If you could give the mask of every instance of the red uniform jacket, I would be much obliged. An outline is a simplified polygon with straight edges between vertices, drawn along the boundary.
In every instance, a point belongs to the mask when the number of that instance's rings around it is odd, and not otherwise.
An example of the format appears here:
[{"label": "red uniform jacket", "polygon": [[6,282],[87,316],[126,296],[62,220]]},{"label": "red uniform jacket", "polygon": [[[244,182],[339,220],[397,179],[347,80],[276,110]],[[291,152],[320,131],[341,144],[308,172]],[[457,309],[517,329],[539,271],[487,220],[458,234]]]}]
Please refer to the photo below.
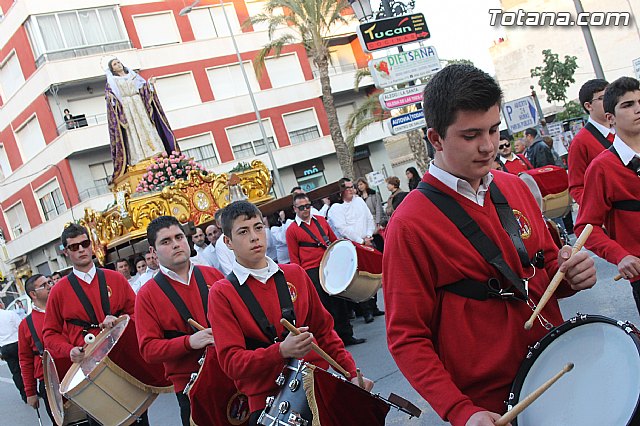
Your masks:
[{"label": "red uniform jacket", "polygon": [[[612,203],[623,200],[640,200],[640,179],[635,172],[624,166],[619,158],[613,153],[607,150],[596,157],[588,168],[584,178],[586,183],[576,223],[576,235],[579,235],[587,224],[593,224],[593,230],[585,246],[599,256],[616,265],[627,255],[640,256],[640,212],[620,210],[612,207]],[[603,224],[607,231],[602,230]]]},{"label": "red uniform jacket", "polygon": [[[140,290],[137,296],[136,307],[137,332],[140,351],[143,358],[149,362],[163,362],[166,376],[173,384],[176,392],[182,392],[189,380],[192,373],[197,372],[199,368],[198,362],[205,349],[192,349],[189,343],[189,336],[193,333],[193,329],[183,320],[174,306],[158,285],[155,279],[151,279]],[[207,328],[207,320],[194,274],[192,274],[189,285],[182,284],[167,277],[168,281],[176,290],[187,306],[195,321]],[[223,278],[222,274],[216,268],[205,266],[198,266],[208,286]],[[177,337],[170,337],[176,334],[183,334]]]},{"label": "red uniform jacket", "polygon": [[[540,339],[548,332],[537,322],[529,332],[522,328],[532,312],[525,302],[492,298],[485,301],[473,300],[442,290],[443,286],[465,279],[484,282],[493,277],[504,280],[494,267],[487,263],[451,221],[419,191],[412,191],[395,212],[387,228],[383,261],[383,287],[385,299],[387,335],[390,350],[399,368],[412,385],[430,404],[439,415],[454,425],[464,425],[473,413],[484,410],[503,413],[510,388],[529,346]],[[529,295],[536,304],[556,271],[558,250],[553,242],[537,205],[525,183],[511,174],[493,171],[494,181],[516,213],[524,243],[531,258],[539,250],[544,250],[545,268],[539,269],[529,283]],[[452,196],[477,223],[484,232],[500,248],[505,260],[520,277],[532,276],[532,269],[523,270],[516,250],[501,224],[488,192],[483,207],[456,193],[427,173],[422,180]],[[556,298],[552,298],[541,314],[555,326],[563,322]],[[564,282],[555,294],[560,296],[574,294]]]},{"label": "red uniform jacket", "polygon": [[568,163],[569,191],[574,200],[580,205],[582,204],[582,198],[584,189],[585,173],[589,165],[605,148],[586,128],[582,128],[573,139],[569,147],[567,163]]},{"label": "red uniform jacket", "polygon": [[[19,359],[26,396],[34,396],[37,392],[37,380],[43,380],[43,370],[42,359],[39,354],[27,322],[24,318],[19,325],[18,334]],[[42,330],[45,314],[39,311],[33,310],[31,315],[37,336],[44,345],[42,338]]]},{"label": "red uniform jacket", "polygon": [[[298,245],[301,242],[315,243],[311,236],[295,222],[288,227],[286,234],[286,239],[290,257],[290,262],[300,265],[305,270],[319,267],[323,256],[326,250],[320,247],[307,247]],[[335,242],[337,238],[324,217],[318,216],[313,217],[317,220],[331,242]],[[313,220],[308,227],[319,241],[324,243],[322,236]]]},{"label": "red uniform jacket", "polygon": [[[224,279],[215,284],[211,289],[209,296],[209,318],[211,322],[219,361],[224,372],[235,381],[238,390],[247,395],[251,412],[265,408],[266,396],[278,394],[278,387],[275,380],[285,365],[285,361],[280,354],[279,349],[280,343],[273,344],[266,348],[247,350],[245,342],[245,337],[266,341],[265,337],[236,290],[228,280]],[[298,326],[308,326],[319,345],[355,378],[355,364],[351,355],[344,347],[343,343],[333,329],[333,319],[323,306],[313,285],[305,271],[296,264],[280,265],[288,283]],[[264,284],[250,276],[244,285],[248,285],[258,301],[269,321],[275,326],[278,336],[282,335],[283,327],[279,322],[282,316],[273,276]],[[324,369],[328,369],[328,363],[320,358],[317,354],[311,352],[303,359]]]},{"label": "red uniform jacket", "polygon": [[520,173],[533,168],[532,164],[521,154],[515,154],[516,158],[514,160],[508,161],[504,163],[504,167],[506,172],[517,175]]}]

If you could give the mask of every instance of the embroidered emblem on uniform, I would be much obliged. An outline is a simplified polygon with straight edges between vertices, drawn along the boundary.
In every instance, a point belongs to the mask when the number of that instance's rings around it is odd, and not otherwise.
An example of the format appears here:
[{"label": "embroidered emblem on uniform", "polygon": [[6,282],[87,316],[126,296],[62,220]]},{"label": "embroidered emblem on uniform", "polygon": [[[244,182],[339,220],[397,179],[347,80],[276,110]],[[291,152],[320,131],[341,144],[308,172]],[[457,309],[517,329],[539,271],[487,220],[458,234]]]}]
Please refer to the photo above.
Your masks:
[{"label": "embroidered emblem on uniform", "polygon": [[529,221],[519,210],[513,209],[514,216],[519,226],[520,232],[522,239],[528,239],[532,233],[532,229],[531,225]]},{"label": "embroidered emblem on uniform", "polygon": [[112,295],[112,288],[111,290],[110,286],[107,285],[108,297],[111,297]]},{"label": "embroidered emblem on uniform", "polygon": [[374,250],[374,248],[369,246],[367,246],[363,244],[361,244],[360,247],[366,250],[373,252]]},{"label": "embroidered emblem on uniform", "polygon": [[297,290],[295,286],[289,282],[287,282],[288,287],[290,295],[292,302],[295,302],[297,298],[298,294],[297,295]]},{"label": "embroidered emblem on uniform", "polygon": [[228,420],[231,425],[240,425],[245,423],[248,419],[250,414],[247,396],[243,393],[237,392],[229,399],[226,412]]}]

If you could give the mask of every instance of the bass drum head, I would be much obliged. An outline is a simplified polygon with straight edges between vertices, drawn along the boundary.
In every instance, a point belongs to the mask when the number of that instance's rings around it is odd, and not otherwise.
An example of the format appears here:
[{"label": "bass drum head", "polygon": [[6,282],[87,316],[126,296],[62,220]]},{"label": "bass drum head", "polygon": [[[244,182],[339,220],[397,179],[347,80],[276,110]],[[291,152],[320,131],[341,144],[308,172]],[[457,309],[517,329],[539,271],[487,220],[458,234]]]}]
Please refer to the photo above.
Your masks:
[{"label": "bass drum head", "polygon": [[353,280],[357,270],[358,264],[356,250],[354,246],[350,241],[344,240],[339,240],[330,245],[323,256],[320,266],[320,281],[323,288],[329,295],[336,295],[346,290]]},{"label": "bass drum head", "polygon": [[54,361],[49,352],[46,349],[43,354],[43,370],[46,394],[55,422],[58,426],[62,426],[64,421],[64,405],[61,392],[60,394],[60,382]]},{"label": "bass drum head", "polygon": [[580,426],[625,425],[638,424],[637,413],[640,396],[640,341],[634,326],[600,316],[579,315],[553,330],[531,349],[516,378],[508,401],[509,409],[556,374],[568,363],[574,363],[574,369],[563,376],[518,416],[512,424],[519,426]]},{"label": "bass drum head", "polygon": [[85,378],[103,361],[114,347],[124,332],[129,322],[129,315],[122,315],[116,321],[115,325],[110,329],[106,329],[100,332],[93,343],[88,344],[84,358],[80,363],[74,363],[65,376],[60,386],[62,394],[66,394],[84,382]]}]

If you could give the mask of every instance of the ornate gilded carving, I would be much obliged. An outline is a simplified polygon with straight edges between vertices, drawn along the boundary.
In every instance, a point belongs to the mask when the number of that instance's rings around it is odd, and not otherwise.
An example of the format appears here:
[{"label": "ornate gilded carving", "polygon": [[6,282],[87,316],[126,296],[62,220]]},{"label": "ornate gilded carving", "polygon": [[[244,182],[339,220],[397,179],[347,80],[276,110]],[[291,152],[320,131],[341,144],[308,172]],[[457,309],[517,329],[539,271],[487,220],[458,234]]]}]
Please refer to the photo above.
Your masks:
[{"label": "ornate gilded carving", "polygon": [[[141,163],[132,168],[113,185],[114,205],[102,213],[89,208],[85,209],[85,216],[79,222],[89,229],[95,253],[100,263],[104,264],[108,249],[128,241],[145,235],[148,224],[157,217],[164,215],[175,216],[182,224],[191,221],[198,225],[212,220],[216,210],[229,204],[229,195],[228,178],[226,174],[216,175],[212,173],[205,175],[196,170],[191,171],[185,179],[178,180],[173,184],[156,193],[132,193],[131,188],[137,187],[137,179],[143,174],[148,164]],[[261,161],[251,162],[252,169],[237,174],[243,191],[251,201],[258,204],[268,201],[272,198],[269,194],[272,185],[270,172]]]}]

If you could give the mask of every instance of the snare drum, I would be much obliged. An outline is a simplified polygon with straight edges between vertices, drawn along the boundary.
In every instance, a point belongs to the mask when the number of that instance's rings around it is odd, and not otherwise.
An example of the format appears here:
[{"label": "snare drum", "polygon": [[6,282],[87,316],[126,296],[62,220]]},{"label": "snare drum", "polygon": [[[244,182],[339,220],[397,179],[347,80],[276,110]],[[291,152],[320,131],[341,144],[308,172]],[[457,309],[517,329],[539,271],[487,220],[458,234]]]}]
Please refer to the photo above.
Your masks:
[{"label": "snare drum", "polygon": [[562,168],[557,166],[550,165],[522,172],[532,176],[540,190],[542,197],[542,211],[545,216],[551,218],[563,217],[570,211],[571,205],[571,199],[568,189],[569,188],[567,171]]},{"label": "snare drum", "polygon": [[110,329],[105,329],[96,337],[95,341],[86,348],[84,359],[79,363],[74,363],[69,370],[60,384],[60,392],[67,398],[75,403],[104,426],[128,425],[136,421],[138,417],[144,413],[158,395],[152,389],[129,374],[109,359],[109,354],[124,333],[129,323],[129,315],[123,315],[117,319],[115,325]]},{"label": "snare drum", "polygon": [[640,424],[640,415],[638,408],[640,397],[640,340],[638,330],[631,323],[612,320],[603,316],[579,315],[554,329],[530,349],[516,377],[508,401],[509,410],[517,403],[561,370],[564,365],[570,362],[575,365],[572,371],[566,374],[523,411],[512,424],[522,426],[572,426],[635,425]]},{"label": "snare drum", "polygon": [[258,420],[258,425],[270,425],[281,426],[294,425],[307,426],[312,424],[313,418],[308,402],[304,386],[304,378],[309,372],[307,364],[299,360],[290,360],[276,380],[277,384],[281,389],[277,396],[267,398],[266,406]]},{"label": "snare drum", "polygon": [[320,282],[322,287],[329,295],[342,297],[354,302],[364,302],[374,296],[381,286],[382,282],[382,253],[370,247],[355,243],[349,240],[338,240],[331,244],[324,254],[320,264]]},{"label": "snare drum", "polygon": [[43,369],[46,397],[48,401],[55,421],[58,426],[63,426],[82,425],[87,424],[87,418],[85,413],[75,404],[71,401],[63,401],[63,397],[59,390],[60,384],[57,368],[54,361],[49,352],[45,350],[42,357],[43,365]]}]

